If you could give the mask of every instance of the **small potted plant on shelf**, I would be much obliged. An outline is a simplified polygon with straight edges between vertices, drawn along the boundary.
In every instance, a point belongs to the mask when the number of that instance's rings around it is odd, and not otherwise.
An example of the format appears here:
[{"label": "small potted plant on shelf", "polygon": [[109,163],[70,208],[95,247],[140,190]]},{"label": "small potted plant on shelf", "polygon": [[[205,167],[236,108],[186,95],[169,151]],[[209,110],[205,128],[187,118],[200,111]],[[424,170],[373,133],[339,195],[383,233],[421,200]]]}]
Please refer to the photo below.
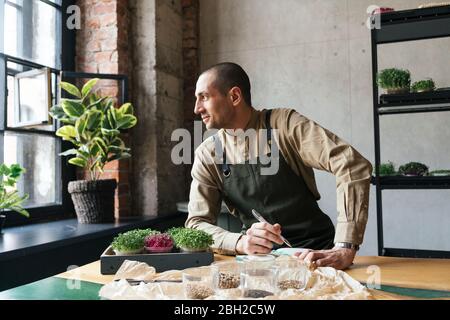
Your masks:
[{"label": "small potted plant on shelf", "polygon": [[401,69],[393,68],[385,69],[380,72],[377,76],[377,82],[380,87],[386,90],[388,94],[394,94],[407,93],[410,91],[411,77],[410,71]]},{"label": "small potted plant on shelf", "polygon": [[434,170],[429,173],[429,175],[434,176],[450,176],[450,170],[445,170],[446,169],[442,170]]},{"label": "small potted plant on shelf", "polygon": [[145,243],[145,238],[150,235],[158,234],[160,232],[150,229],[136,229],[122,233],[113,239],[111,246],[116,255],[122,255],[139,254],[143,252]]},{"label": "small potted plant on shelf", "polygon": [[418,93],[427,92],[431,92],[435,90],[435,84],[433,80],[434,79],[429,78],[429,79],[418,81],[413,83],[411,87],[412,92]]},{"label": "small potted plant on shelf", "polygon": [[171,252],[173,248],[174,242],[172,238],[169,234],[165,233],[159,233],[161,234],[156,234],[150,235],[145,238],[144,243],[145,251],[149,253],[166,253]]},{"label": "small potted plant on shelf", "polygon": [[188,252],[202,252],[208,250],[209,246],[213,244],[213,239],[211,235],[203,231],[189,228],[184,228],[180,227],[178,228],[173,228],[168,230],[167,233],[174,239],[175,245],[183,251]]},{"label": "small potted plant on shelf", "polygon": [[26,170],[17,164],[13,164],[9,166],[5,164],[1,164],[0,167],[0,234],[6,219],[6,215],[2,213],[6,210],[11,210],[16,212],[28,218],[29,216],[28,211],[23,208],[23,202],[28,199],[28,194],[21,196],[15,187],[17,182],[20,177]]},{"label": "small potted plant on shelf", "polygon": [[428,173],[428,168],[429,167],[424,164],[417,162],[410,162],[408,163],[403,165],[399,167],[399,173],[406,176],[426,176]]},{"label": "small potted plant on shelf", "polygon": [[119,108],[114,108],[114,99],[110,97],[100,97],[91,91],[99,79],[92,79],[85,84],[81,90],[69,83],[61,82],[60,87],[69,93],[77,99],[61,99],[61,104],[53,107],[50,112],[51,116],[64,124],[55,134],[76,147],[60,154],[62,156],[73,156],[68,162],[73,165],[83,168],[90,173],[90,180],[69,181],[68,190],[73,200],[79,223],[91,223],[110,222],[114,220],[114,194],[117,184],[116,179],[100,179],[100,175],[103,171],[104,166],[111,161],[130,158],[130,149],[126,147],[124,142],[120,137],[121,130],[129,129],[136,125],[137,121],[131,103],[126,103]]},{"label": "small potted plant on shelf", "polygon": [[[397,174],[394,163],[390,161],[387,163],[381,163],[379,167],[379,175],[382,176],[390,176],[395,175]],[[374,169],[374,176],[375,174],[375,167]]]}]

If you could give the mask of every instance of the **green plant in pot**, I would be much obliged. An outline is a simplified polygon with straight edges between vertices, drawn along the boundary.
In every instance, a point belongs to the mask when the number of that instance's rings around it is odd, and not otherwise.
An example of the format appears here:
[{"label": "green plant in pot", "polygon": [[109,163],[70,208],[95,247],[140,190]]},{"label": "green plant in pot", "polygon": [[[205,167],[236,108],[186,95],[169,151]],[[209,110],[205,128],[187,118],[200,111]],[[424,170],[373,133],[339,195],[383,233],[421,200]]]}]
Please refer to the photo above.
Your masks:
[{"label": "green plant in pot", "polygon": [[432,176],[450,176],[450,170],[446,169],[441,169],[439,170],[434,170],[429,173]]},{"label": "green plant in pot", "polygon": [[204,231],[195,229],[178,227],[179,228],[170,228],[167,232],[173,239],[175,243],[176,247],[180,248],[182,251],[193,252],[197,252],[206,251],[209,247],[214,242],[212,236]]},{"label": "green plant in pot", "polygon": [[79,223],[93,223],[110,222],[114,220],[114,194],[117,184],[115,179],[99,179],[105,165],[109,162],[130,157],[130,149],[126,147],[124,142],[120,137],[121,130],[131,129],[137,122],[131,103],[126,103],[119,108],[115,108],[113,97],[101,97],[91,91],[99,79],[92,79],[85,84],[81,90],[69,83],[61,82],[60,87],[77,99],[61,99],[60,105],[53,106],[50,112],[51,116],[64,124],[55,134],[72,143],[74,148],[59,154],[63,156],[73,156],[68,162],[73,165],[83,168],[89,172],[90,180],[71,181],[68,186],[68,190],[73,200]]},{"label": "green plant in pot", "polygon": [[401,69],[393,68],[385,69],[378,73],[377,78],[377,82],[380,87],[386,90],[388,94],[392,94],[407,93],[410,91],[411,77],[410,71]]},{"label": "green plant in pot", "polygon": [[430,92],[435,90],[435,85],[434,81],[430,78],[429,79],[418,81],[413,83],[411,87],[411,89],[412,91],[417,93],[426,92]]},{"label": "green plant in pot", "polygon": [[16,188],[16,184],[21,175],[25,172],[24,168],[17,164],[13,164],[9,166],[5,164],[1,164],[0,167],[0,234],[6,219],[5,210],[9,210],[14,211],[28,218],[29,216],[28,211],[23,208],[23,202],[28,199],[28,194],[23,195],[21,196]]},{"label": "green plant in pot", "polygon": [[171,252],[173,248],[174,242],[172,238],[169,234],[165,233],[159,233],[157,234],[147,235],[144,241],[144,247],[146,252],[153,253],[164,253]]},{"label": "green plant in pot", "polygon": [[[389,163],[381,163],[379,167],[379,175],[382,176],[388,176],[395,175],[397,174],[394,163],[390,161],[387,162]],[[375,173],[375,167],[374,169],[374,175]]]},{"label": "green plant in pot", "polygon": [[116,255],[121,255],[138,254],[143,252],[145,242],[145,238],[152,235],[159,234],[159,232],[151,229],[137,229],[129,231],[120,234],[112,240],[111,246]]},{"label": "green plant in pot", "polygon": [[417,162],[410,162],[408,163],[403,165],[399,167],[399,173],[408,176],[424,176],[428,174],[429,167],[424,164]]}]

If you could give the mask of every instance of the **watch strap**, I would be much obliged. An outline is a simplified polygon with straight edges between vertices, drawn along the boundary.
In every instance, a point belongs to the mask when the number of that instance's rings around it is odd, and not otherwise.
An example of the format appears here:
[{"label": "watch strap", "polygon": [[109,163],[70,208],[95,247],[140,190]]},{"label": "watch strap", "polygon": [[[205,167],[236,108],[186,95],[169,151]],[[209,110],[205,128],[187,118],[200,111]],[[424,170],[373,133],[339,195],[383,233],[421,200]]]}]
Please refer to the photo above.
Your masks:
[{"label": "watch strap", "polygon": [[334,246],[338,247],[350,249],[353,249],[357,251],[359,250],[360,246],[352,243],[344,242],[338,242],[334,244],[336,245]]}]

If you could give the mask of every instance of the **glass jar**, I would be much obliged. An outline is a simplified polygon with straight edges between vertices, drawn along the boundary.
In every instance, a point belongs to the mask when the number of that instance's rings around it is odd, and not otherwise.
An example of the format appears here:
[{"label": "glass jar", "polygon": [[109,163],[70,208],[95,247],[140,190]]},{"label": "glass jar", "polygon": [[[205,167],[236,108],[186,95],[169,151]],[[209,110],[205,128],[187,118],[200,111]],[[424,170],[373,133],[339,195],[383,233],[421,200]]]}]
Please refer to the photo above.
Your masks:
[{"label": "glass jar", "polygon": [[277,287],[279,291],[282,291],[290,289],[295,289],[300,290],[305,288],[308,279],[309,271],[305,266],[300,260],[296,258],[287,257],[282,259],[278,258],[275,264],[277,269]]},{"label": "glass jar", "polygon": [[208,268],[190,268],[184,270],[182,274],[183,287],[185,298],[190,299],[205,299],[214,294],[212,283],[211,270]]},{"label": "glass jar", "polygon": [[247,298],[263,298],[267,296],[275,295],[277,292],[277,272],[278,270],[275,265],[275,257],[270,255],[251,255],[243,257],[241,264],[241,271],[240,278],[242,294],[242,297]]},{"label": "glass jar", "polygon": [[216,294],[225,297],[236,298],[241,296],[240,283],[240,263],[233,261],[224,261],[220,262],[216,262],[211,265],[212,278],[214,290]]}]

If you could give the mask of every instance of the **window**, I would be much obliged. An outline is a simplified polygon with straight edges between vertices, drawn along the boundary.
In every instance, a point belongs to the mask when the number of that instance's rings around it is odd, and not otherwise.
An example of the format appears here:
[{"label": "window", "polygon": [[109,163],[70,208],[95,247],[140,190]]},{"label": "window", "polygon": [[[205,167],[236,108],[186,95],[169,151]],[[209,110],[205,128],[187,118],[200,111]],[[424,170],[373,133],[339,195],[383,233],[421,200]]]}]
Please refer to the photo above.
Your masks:
[{"label": "window", "polygon": [[50,5],[48,1],[32,0],[5,0],[4,49],[5,54],[16,57],[35,62],[39,64],[58,69],[61,67],[60,62],[59,47],[61,42],[59,39],[62,32],[58,32],[58,26],[61,26],[60,15],[61,15],[60,6],[56,5]]},{"label": "window", "polygon": [[68,166],[66,160],[57,155],[68,147],[55,135],[58,124],[48,117],[48,108],[57,103],[58,90],[57,86],[61,70],[73,69],[74,45],[73,32],[63,27],[64,9],[75,1],[57,0],[0,0],[0,163],[18,163],[27,169],[17,186],[20,192],[30,194],[26,206],[32,218],[28,219],[12,212],[8,215],[7,224],[12,225],[30,222],[52,217],[64,217],[66,213],[72,212],[70,199],[65,191],[69,180],[74,178],[74,169]]}]

